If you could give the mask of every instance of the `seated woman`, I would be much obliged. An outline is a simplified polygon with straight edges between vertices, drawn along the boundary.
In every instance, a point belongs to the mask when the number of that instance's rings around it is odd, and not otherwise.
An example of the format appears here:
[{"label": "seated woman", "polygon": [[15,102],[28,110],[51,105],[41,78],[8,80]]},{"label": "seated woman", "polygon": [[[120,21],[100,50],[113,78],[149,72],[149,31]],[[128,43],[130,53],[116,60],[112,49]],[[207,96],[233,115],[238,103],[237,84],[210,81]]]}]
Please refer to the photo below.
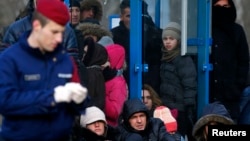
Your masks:
[{"label": "seated woman", "polygon": [[[163,105],[163,104],[160,98],[159,97],[158,93],[149,85],[148,84],[144,84],[142,88],[142,100],[143,102],[149,110],[150,111],[150,115],[152,118],[155,108]],[[174,118],[177,118],[178,114],[178,113],[177,109],[172,109],[170,110]]]}]

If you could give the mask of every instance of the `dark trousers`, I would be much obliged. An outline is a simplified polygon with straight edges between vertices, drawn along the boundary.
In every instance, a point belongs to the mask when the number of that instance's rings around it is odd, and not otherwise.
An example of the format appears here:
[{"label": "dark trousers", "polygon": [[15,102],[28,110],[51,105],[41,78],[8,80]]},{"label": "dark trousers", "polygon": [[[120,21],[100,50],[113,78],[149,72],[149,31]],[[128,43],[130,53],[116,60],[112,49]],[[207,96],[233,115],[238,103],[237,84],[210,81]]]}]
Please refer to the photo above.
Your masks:
[{"label": "dark trousers", "polygon": [[192,135],[193,123],[194,121],[188,117],[187,112],[182,111],[178,111],[177,124],[178,122],[178,131],[182,136],[183,137],[187,136],[188,137],[188,141],[194,141],[194,139]]},{"label": "dark trousers", "polygon": [[250,125],[250,86],[249,86],[245,88],[242,94],[240,101],[240,116],[238,120],[238,124],[246,124]]}]

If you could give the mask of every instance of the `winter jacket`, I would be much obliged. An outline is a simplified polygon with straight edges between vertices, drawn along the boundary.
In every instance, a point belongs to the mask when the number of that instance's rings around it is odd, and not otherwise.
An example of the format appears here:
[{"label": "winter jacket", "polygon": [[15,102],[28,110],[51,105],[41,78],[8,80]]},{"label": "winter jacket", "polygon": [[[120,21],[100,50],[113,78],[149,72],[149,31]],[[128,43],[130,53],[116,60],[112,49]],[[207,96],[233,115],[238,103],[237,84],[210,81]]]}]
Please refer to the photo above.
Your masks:
[{"label": "winter jacket", "polygon": [[[116,137],[116,140],[123,141],[127,141],[127,138],[131,138],[131,140],[133,140],[138,139],[138,135],[140,135],[143,141],[174,141],[174,138],[167,132],[163,122],[160,119],[156,118],[151,118],[149,115],[148,110],[145,105],[144,105],[140,99],[130,99],[125,102],[124,105],[121,118],[123,120],[117,128],[117,129],[119,132]],[[132,115],[139,112],[143,112],[146,114],[147,118],[147,122],[146,129],[142,131],[138,131],[132,128],[129,123],[129,120]]]},{"label": "winter jacket", "polygon": [[178,111],[183,111],[187,110],[185,108],[190,106],[194,107],[196,105],[197,85],[197,77],[196,68],[190,56],[182,56],[178,55],[174,60],[170,62],[162,62],[161,67],[161,73],[160,71],[161,79],[160,92],[159,96],[160,96],[163,103],[163,104],[172,109],[177,107]]},{"label": "winter jacket", "polygon": [[[128,96],[127,87],[127,85],[125,79],[122,74],[115,75],[112,79],[105,82],[106,95],[105,98],[105,113],[108,124],[113,126],[117,126],[118,122],[118,118],[121,112],[122,108],[123,105]],[[106,49],[109,57],[110,67],[115,69],[118,70],[122,69],[123,66],[125,61],[125,51],[123,47],[117,44],[107,45]]]},{"label": "winter jacket", "polygon": [[79,46],[78,45],[79,54],[79,58],[82,59],[84,53],[83,48],[84,50],[84,41],[85,43],[84,39],[87,37],[85,36],[93,35],[91,36],[95,36],[97,37],[97,41],[99,41],[103,36],[107,36],[112,37],[111,31],[110,33],[109,31],[105,29],[101,26],[100,25],[87,22],[83,22],[85,23],[80,23],[76,26],[75,30],[76,28],[76,34]]},{"label": "winter jacket", "polygon": [[115,43],[121,45],[124,47],[126,55],[125,59],[127,64],[127,69],[123,71],[125,72],[123,73],[125,78],[128,85],[128,87],[130,87],[129,84],[130,83],[129,76],[129,69],[130,71],[129,66],[130,62],[129,58],[130,54],[129,46],[130,48],[130,33],[129,29],[127,29],[123,22],[124,21],[120,21],[118,26],[112,29],[111,30],[113,37],[114,44]]},{"label": "winter jacket", "polygon": [[[213,6],[213,12],[212,35],[213,41],[212,48],[210,56],[210,61],[213,65],[213,70],[209,73],[210,79],[210,83],[209,87],[210,93],[210,102],[219,100],[224,104],[229,111],[233,119],[237,119],[239,114],[239,100],[244,87],[246,83],[249,66],[249,51],[245,33],[243,27],[235,22],[236,18],[236,9],[234,4],[232,0],[229,0],[230,8],[221,7],[217,6]],[[214,3],[219,0],[213,0],[213,4]]]},{"label": "winter jacket", "polygon": [[[101,45],[95,42],[93,38],[89,37],[89,35],[91,35],[97,37],[97,41],[103,36],[111,36],[111,33],[100,26],[100,25],[86,22],[88,23],[81,23],[76,27],[79,44],[80,44],[79,49],[80,57],[87,69],[86,74],[87,72],[87,87],[89,91],[90,96],[92,97],[94,101],[94,105],[98,107],[104,111],[105,103],[105,82],[103,74],[103,68],[100,66],[104,64],[108,61],[108,55],[106,49]],[[85,46],[89,46],[87,52],[83,51]]]},{"label": "winter jacket", "polygon": [[86,38],[91,40],[91,44],[85,44],[84,46],[88,45],[88,51],[87,51],[83,61],[87,69],[87,73],[88,79],[87,86],[89,95],[91,96],[93,101],[93,105],[97,106],[99,108],[104,111],[105,105],[105,82],[102,70],[102,65],[106,63],[108,59],[108,55],[106,49],[102,46],[96,43],[95,44],[93,40],[90,36],[90,38]]},{"label": "winter jacket", "polygon": [[[29,15],[25,17],[17,21],[16,21],[9,26],[3,38],[3,42],[10,45],[16,43],[22,34],[26,31],[28,31],[32,29],[31,21],[32,17],[32,15]],[[65,49],[70,52],[73,57],[77,59],[78,57],[78,49],[76,37],[74,31],[70,26],[68,23],[65,27],[65,31],[64,33],[63,40],[62,44]]]},{"label": "winter jacket", "polygon": [[0,68],[0,114],[4,116],[4,118],[0,132],[0,136],[9,141],[40,141],[65,140],[68,138],[75,115],[77,115],[84,111],[84,103],[77,105],[73,103],[64,103],[56,104],[54,100],[54,89],[56,86],[63,85],[68,82],[74,81],[75,82],[79,82],[79,78],[77,75],[77,71],[76,67],[73,63],[72,58],[66,53],[62,46],[59,45],[54,52],[44,54],[37,48],[31,48],[28,44],[27,40],[30,32],[25,32],[20,38],[18,42],[12,45],[0,54],[1,63]]},{"label": "winter jacket", "polygon": [[[142,59],[146,65],[147,63],[148,65],[148,72],[144,73],[143,74],[143,78],[144,78],[142,83],[145,83],[151,85],[157,93],[159,93],[160,77],[159,71],[160,66],[161,50],[161,45],[162,41],[161,39],[162,29],[158,28],[154,23],[152,19],[148,14],[142,16],[142,17],[144,21],[142,26],[144,27],[142,29],[143,33],[142,46],[143,44],[142,53]],[[129,29],[126,28],[123,22],[124,21],[120,21],[119,26],[116,27],[111,30],[113,37],[114,43],[122,45],[125,49],[126,55],[126,61],[128,65],[128,67],[127,71],[124,71],[124,75],[129,87],[129,66],[130,62],[129,58],[130,54],[130,33]]]}]

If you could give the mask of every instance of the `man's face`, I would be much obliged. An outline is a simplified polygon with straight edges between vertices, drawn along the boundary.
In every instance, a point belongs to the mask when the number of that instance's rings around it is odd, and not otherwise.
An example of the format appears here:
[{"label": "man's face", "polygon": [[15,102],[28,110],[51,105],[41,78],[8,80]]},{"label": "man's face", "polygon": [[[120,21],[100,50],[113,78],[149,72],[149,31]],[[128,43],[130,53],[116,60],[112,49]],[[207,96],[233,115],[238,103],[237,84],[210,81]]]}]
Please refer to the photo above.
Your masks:
[{"label": "man's face", "polygon": [[82,11],[81,16],[82,20],[86,19],[87,18],[94,18],[95,14],[94,16],[95,13],[93,8],[89,8],[91,9],[86,9]]},{"label": "man's face", "polygon": [[72,25],[75,25],[79,23],[80,21],[80,8],[78,7],[73,7],[75,6],[69,8],[70,22]]},{"label": "man's face", "polygon": [[139,131],[145,130],[146,126],[147,120],[146,114],[143,112],[139,112],[134,114],[130,117],[129,122],[130,126],[136,130]]},{"label": "man's face", "polygon": [[33,30],[37,36],[36,36],[34,40],[36,40],[38,46],[42,52],[51,52],[55,50],[59,43],[61,43],[63,39],[63,35],[65,28],[64,26],[60,25],[53,21],[49,20],[47,24],[43,27],[42,26],[38,20],[35,20],[33,23]]},{"label": "man's face", "polygon": [[103,136],[105,132],[105,123],[102,121],[97,121],[95,122],[94,122],[90,124],[89,124],[85,127],[90,130],[100,136]]},{"label": "man's face", "polygon": [[127,29],[130,29],[130,8],[128,7],[127,9],[126,7],[121,15],[120,20],[124,22],[124,26],[125,25]]}]

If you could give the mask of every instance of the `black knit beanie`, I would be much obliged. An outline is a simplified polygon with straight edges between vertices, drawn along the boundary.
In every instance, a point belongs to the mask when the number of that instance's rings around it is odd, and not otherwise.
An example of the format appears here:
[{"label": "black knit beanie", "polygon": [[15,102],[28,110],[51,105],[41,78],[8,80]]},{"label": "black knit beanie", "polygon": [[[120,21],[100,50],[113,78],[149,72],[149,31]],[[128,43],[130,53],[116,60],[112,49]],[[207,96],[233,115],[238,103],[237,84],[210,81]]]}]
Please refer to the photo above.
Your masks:
[{"label": "black knit beanie", "polygon": [[69,7],[76,7],[80,8],[80,4],[79,1],[75,0],[70,0],[69,3]]}]

